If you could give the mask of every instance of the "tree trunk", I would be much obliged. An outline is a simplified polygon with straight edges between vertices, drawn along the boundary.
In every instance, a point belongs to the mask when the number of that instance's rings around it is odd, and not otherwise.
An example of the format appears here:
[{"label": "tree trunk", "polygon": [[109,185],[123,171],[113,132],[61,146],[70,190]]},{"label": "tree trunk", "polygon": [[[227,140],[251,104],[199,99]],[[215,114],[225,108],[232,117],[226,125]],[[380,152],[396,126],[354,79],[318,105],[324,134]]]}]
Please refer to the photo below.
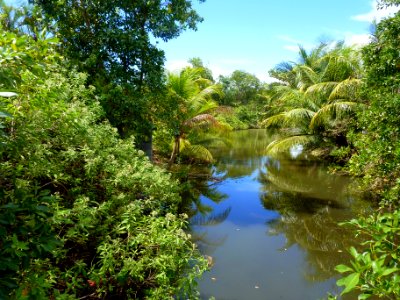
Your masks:
[{"label": "tree trunk", "polygon": [[174,144],[170,159],[168,165],[171,166],[175,161],[180,151],[180,136],[178,135],[176,136],[175,137]]},{"label": "tree trunk", "polygon": [[152,143],[152,131],[150,131],[145,138],[145,140],[141,142],[138,148],[144,152],[151,162],[153,161]]}]

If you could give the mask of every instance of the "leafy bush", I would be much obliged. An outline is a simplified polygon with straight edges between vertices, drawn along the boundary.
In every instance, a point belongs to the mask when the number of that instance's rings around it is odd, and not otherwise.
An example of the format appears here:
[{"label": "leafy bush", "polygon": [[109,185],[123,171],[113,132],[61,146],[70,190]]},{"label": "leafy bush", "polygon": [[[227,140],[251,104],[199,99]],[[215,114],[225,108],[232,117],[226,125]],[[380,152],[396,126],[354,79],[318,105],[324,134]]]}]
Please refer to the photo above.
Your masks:
[{"label": "leafy bush", "polygon": [[167,299],[179,294],[187,298],[196,297],[195,279],[206,268],[206,264],[191,241],[190,236],[183,231],[186,225],[185,215],[176,216],[179,199],[177,184],[162,170],[152,165],[142,152],[135,150],[133,139],[119,140],[116,130],[109,125],[97,100],[93,89],[85,87],[85,75],[72,71],[66,72],[61,65],[62,58],[52,51],[54,41],[37,40],[4,32],[0,34],[0,60],[2,64],[0,75],[7,79],[1,89],[17,92],[18,96],[11,98],[0,98],[2,105],[13,116],[2,120],[5,134],[0,137],[3,146],[0,150],[0,244],[1,298],[36,299],[53,298],[62,299],[118,297],[118,299]]},{"label": "leafy bush", "polygon": [[337,284],[345,287],[342,294],[355,290],[360,292],[358,299],[366,299],[373,295],[393,299],[400,299],[400,266],[399,262],[400,252],[399,238],[400,234],[399,222],[400,216],[400,211],[396,211],[392,213],[383,213],[378,215],[347,222],[356,227],[359,234],[366,236],[367,241],[363,243],[363,249],[360,253],[353,247],[350,251],[353,258],[351,262],[351,266],[341,265],[336,266],[336,270],[341,273],[351,273],[339,280]]},{"label": "leafy bush", "polygon": [[[398,13],[391,17],[384,19],[377,25],[372,42],[363,49],[363,58],[366,76],[363,89],[364,99],[368,100],[366,109],[358,113],[358,126],[361,132],[352,134],[351,138],[356,149],[349,162],[349,169],[352,174],[362,176],[364,184],[363,189],[368,190],[380,200],[381,210],[386,213],[377,213],[367,218],[359,218],[350,222],[367,241],[363,245],[361,252],[352,247],[351,252],[353,259],[350,266],[340,265],[336,267],[340,273],[351,273],[336,283],[345,286],[343,293],[353,290],[360,292],[359,299],[366,299],[372,295],[392,299],[400,299],[399,236],[399,219],[400,213],[398,209],[400,194],[400,148],[399,144],[400,136],[399,123],[400,101],[398,86],[400,81],[399,62],[399,52],[400,14]],[[394,4],[398,5],[397,1],[380,0],[381,6]]]}]

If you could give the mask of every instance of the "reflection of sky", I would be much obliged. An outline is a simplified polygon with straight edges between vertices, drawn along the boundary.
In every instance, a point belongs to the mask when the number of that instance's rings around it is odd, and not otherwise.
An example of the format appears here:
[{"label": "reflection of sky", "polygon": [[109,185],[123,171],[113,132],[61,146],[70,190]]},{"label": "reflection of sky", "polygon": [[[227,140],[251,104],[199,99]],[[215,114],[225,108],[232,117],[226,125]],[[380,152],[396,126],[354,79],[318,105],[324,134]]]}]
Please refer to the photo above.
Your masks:
[{"label": "reflection of sky", "polygon": [[[243,137],[244,132],[239,132],[240,142],[236,148],[221,154],[212,173],[224,180],[215,185],[219,192],[228,195],[227,199],[217,204],[205,197],[201,196],[201,202],[213,208],[211,215],[217,215],[230,209],[229,215],[222,223],[205,226],[193,226],[193,234],[199,236],[198,243],[203,253],[212,256],[215,262],[214,267],[199,282],[202,299],[207,299],[214,295],[217,300],[224,299],[278,299],[297,300],[320,299],[326,296],[327,291],[337,291],[334,278],[321,282],[310,282],[305,274],[310,271],[310,261],[312,253],[302,248],[296,242],[288,249],[281,250],[286,244],[286,236],[290,237],[289,233],[282,232],[272,236],[269,233],[271,221],[281,222],[281,215],[276,211],[266,209],[263,205],[262,197],[264,193],[268,192],[271,185],[260,182],[260,173],[269,174],[266,168],[268,161],[278,172],[274,175],[289,186],[295,183],[307,186],[309,182],[314,189],[327,191],[325,184],[323,172],[316,164],[308,165],[305,161],[295,164],[291,161],[271,160],[267,157],[255,154],[266,145],[259,143],[255,143],[260,149],[253,148],[252,143],[245,143]],[[298,156],[301,149],[293,149],[291,156]],[[294,235],[300,231],[295,227],[291,228]],[[300,225],[302,219],[299,215]],[[307,235],[303,239],[307,241]],[[247,156],[250,152],[251,158]]]},{"label": "reflection of sky", "polygon": [[208,250],[208,254],[214,258],[214,265],[210,272],[207,272],[199,283],[201,292],[201,299],[208,300],[212,295],[218,300],[222,299],[237,300],[253,300],[276,299],[297,300],[320,299],[326,296],[326,291],[336,290],[334,279],[320,283],[309,283],[302,274],[305,267],[305,255],[303,251],[295,246],[288,249],[281,249],[286,244],[284,235],[274,236],[267,236],[265,224],[244,224],[240,226],[236,223],[228,221],[215,227],[204,228],[210,241],[222,240],[220,236],[224,236],[223,243],[217,247]]},{"label": "reflection of sky", "polygon": [[265,224],[266,222],[279,217],[278,212],[267,210],[262,206],[260,199],[260,194],[261,184],[252,176],[247,176],[239,179],[228,179],[219,184],[218,189],[221,192],[229,195],[230,198],[219,204],[216,204],[204,197],[202,202],[214,208],[214,212],[219,212],[231,207],[232,209],[228,217],[228,220],[234,223],[244,226],[255,224]]},{"label": "reflection of sky", "polygon": [[[218,185],[218,191],[229,196],[227,200],[222,203],[216,204],[203,196],[201,199],[203,203],[214,208],[214,212],[222,211],[230,207],[232,209],[227,219],[235,224],[246,225],[265,223],[277,218],[280,216],[276,211],[266,210],[262,205],[260,198],[260,194],[262,191],[262,186],[258,179],[260,171],[265,171],[265,165],[268,159],[267,157],[260,157],[256,158],[252,157],[253,169],[251,174],[248,174],[238,178],[228,178],[226,179]],[[247,165],[246,160],[241,160],[242,164]],[[218,168],[215,169],[218,175]]]}]

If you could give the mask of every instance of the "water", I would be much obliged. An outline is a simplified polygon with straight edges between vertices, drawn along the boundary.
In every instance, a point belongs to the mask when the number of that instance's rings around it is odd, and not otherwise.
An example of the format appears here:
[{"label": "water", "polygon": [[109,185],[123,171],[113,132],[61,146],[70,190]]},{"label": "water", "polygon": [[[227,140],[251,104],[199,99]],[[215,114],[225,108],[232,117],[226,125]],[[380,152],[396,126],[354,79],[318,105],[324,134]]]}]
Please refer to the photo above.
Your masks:
[{"label": "water", "polygon": [[[263,155],[263,151],[272,138],[263,130],[252,130],[231,133],[226,147],[219,146],[213,150],[217,162],[213,168],[213,174],[221,180],[208,183],[212,185],[211,192],[205,193],[209,197],[202,195],[197,205],[204,213],[192,217],[192,227],[193,233],[203,254],[212,257],[213,265],[211,271],[205,274],[199,284],[202,299],[208,299],[213,296],[218,300],[267,299],[303,300],[325,298],[328,292],[336,293],[340,292],[336,285],[337,274],[334,270],[335,265],[348,262],[347,249],[356,242],[352,230],[337,226],[338,222],[348,220],[369,207],[367,204],[350,196],[348,192],[349,178],[330,175],[322,165],[301,155],[294,160],[289,156],[274,159]],[[343,299],[357,299],[354,294]]]}]

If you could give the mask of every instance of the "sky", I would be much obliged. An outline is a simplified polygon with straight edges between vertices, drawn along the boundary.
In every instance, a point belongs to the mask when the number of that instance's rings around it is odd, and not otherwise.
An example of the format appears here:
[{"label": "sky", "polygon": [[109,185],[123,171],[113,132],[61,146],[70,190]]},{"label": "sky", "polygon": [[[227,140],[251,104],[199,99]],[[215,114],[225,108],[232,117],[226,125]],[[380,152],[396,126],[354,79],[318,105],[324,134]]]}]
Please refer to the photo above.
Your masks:
[{"label": "sky", "polygon": [[[158,47],[165,51],[166,61],[165,67],[171,71],[176,71],[188,65],[188,59],[198,57],[203,61],[204,65],[212,70],[215,79],[220,75],[229,76],[234,70],[240,70],[248,72],[256,76],[261,80],[267,82],[272,80],[268,75],[268,71],[283,61],[297,61],[298,45],[310,50],[320,41],[343,40],[349,45],[362,45],[368,42],[372,22],[394,13],[396,9],[377,10],[376,0],[337,0],[333,1],[315,0],[207,0],[203,3],[196,0],[191,0],[195,9],[204,21],[198,25],[198,31],[187,30],[178,37],[165,43],[159,40]],[[21,4],[26,0],[5,0],[11,4]]]},{"label": "sky", "polygon": [[348,45],[368,43],[372,20],[378,20],[395,12],[393,8],[386,10],[377,10],[376,0],[337,0],[333,1],[313,0],[207,0],[203,3],[193,0],[195,9],[205,20],[198,25],[198,31],[185,31],[178,37],[165,43],[161,42],[157,45],[166,52],[166,68],[173,72],[187,65],[190,58],[197,57],[201,58],[205,66],[211,69],[215,79],[220,75],[228,76],[235,70],[242,70],[257,76],[261,80],[266,82],[271,81],[267,72],[282,61],[297,61],[298,46],[302,45],[305,49],[310,49],[317,45],[320,40],[344,40]]}]

